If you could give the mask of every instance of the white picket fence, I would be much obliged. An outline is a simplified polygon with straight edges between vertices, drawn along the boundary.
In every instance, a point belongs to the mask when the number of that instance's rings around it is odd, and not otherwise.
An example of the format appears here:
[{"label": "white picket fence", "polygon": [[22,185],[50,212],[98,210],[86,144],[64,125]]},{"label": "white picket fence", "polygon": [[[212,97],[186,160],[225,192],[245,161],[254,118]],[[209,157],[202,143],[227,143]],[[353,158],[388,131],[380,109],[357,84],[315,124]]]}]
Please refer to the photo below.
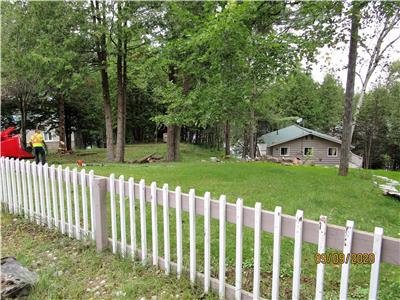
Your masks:
[{"label": "white picket fence", "polygon": [[0,157],[0,191],[2,207],[11,213],[21,215],[40,224],[46,225],[50,228],[56,228],[72,237],[79,239],[83,236],[94,240],[94,219],[90,216],[93,216],[93,184],[94,174],[91,170],[87,175],[84,169],[78,173],[76,169],[70,170],[67,166],[66,168],[44,165],[33,162],[21,160],[17,160]]},{"label": "white picket fence", "polygon": [[[97,249],[103,251],[110,243],[113,253],[119,253],[124,257],[139,258],[144,265],[151,264],[165,270],[165,274],[176,273],[179,279],[185,269],[184,262],[182,220],[183,212],[189,213],[189,277],[191,282],[203,285],[206,294],[212,289],[219,294],[220,298],[237,299],[261,299],[260,287],[261,235],[263,231],[273,234],[273,262],[271,299],[279,299],[281,237],[286,236],[294,239],[292,299],[300,299],[300,284],[302,245],[305,242],[318,245],[318,253],[324,253],[327,248],[339,249],[345,256],[352,253],[373,253],[376,261],[371,265],[369,299],[376,299],[378,294],[379,270],[381,261],[400,266],[400,240],[384,236],[382,228],[376,227],[374,234],[354,230],[354,221],[347,221],[346,227],[327,225],[327,216],[321,216],[319,222],[303,219],[303,211],[298,210],[295,217],[282,214],[282,208],[277,206],[274,212],[263,211],[259,202],[252,208],[244,206],[241,198],[235,204],[227,203],[226,197],[222,195],[218,201],[213,200],[207,191],[203,197],[196,196],[193,188],[185,195],[178,186],[174,191],[170,191],[166,183],[159,189],[154,181],[149,187],[142,178],[137,184],[132,177],[127,182],[122,175],[117,180],[112,173],[109,178],[94,175],[92,170],[88,173],[74,169],[50,166],[5,158],[0,158],[1,197],[2,209],[14,214],[18,214],[51,228],[56,228],[71,237],[79,239],[83,237],[95,240]],[[242,290],[243,276],[243,231],[244,227],[254,229],[253,288],[251,292]],[[235,251],[235,286],[226,283],[226,227],[228,223],[236,224]],[[211,219],[217,219],[219,223],[219,263],[218,278],[211,278]],[[196,233],[199,229],[204,232],[204,273],[199,273],[196,267]],[[340,284],[340,299],[347,299],[350,269],[350,260],[342,265]],[[316,269],[316,280],[315,299],[322,299],[324,294],[324,264],[317,264]],[[175,212],[176,230],[176,262],[171,261],[171,251],[170,212],[171,208]],[[150,204],[151,230],[151,254],[148,253],[147,238],[147,219],[146,208]],[[158,244],[159,238],[158,225],[162,221],[163,257],[159,257]],[[196,216],[204,217],[204,228],[196,228]],[[111,238],[108,234],[107,213],[111,221]],[[157,207],[162,206],[162,220],[158,220]],[[140,248],[138,247],[137,230],[140,230]],[[140,220],[135,220],[137,211]],[[130,234],[127,238],[127,228]]]}]

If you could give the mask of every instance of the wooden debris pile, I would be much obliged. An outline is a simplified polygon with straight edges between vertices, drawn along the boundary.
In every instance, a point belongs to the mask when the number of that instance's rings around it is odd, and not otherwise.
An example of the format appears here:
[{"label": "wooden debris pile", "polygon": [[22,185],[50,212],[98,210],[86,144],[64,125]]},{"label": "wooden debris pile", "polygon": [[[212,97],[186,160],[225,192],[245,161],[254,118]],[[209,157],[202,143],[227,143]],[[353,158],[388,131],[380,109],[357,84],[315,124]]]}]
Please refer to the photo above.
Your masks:
[{"label": "wooden debris pile", "polygon": [[159,161],[163,159],[163,156],[159,155],[155,154],[157,153],[152,153],[152,154],[144,156],[144,157],[137,159],[128,161],[126,162],[131,164],[136,163],[141,164],[146,163],[153,163]]},{"label": "wooden debris pile", "polygon": [[379,187],[383,192],[384,195],[391,196],[400,199],[400,192],[397,187],[400,186],[400,183],[397,181],[383,176],[373,175],[373,177],[379,180],[385,182],[382,184],[380,184],[376,181],[374,181],[374,185]]}]

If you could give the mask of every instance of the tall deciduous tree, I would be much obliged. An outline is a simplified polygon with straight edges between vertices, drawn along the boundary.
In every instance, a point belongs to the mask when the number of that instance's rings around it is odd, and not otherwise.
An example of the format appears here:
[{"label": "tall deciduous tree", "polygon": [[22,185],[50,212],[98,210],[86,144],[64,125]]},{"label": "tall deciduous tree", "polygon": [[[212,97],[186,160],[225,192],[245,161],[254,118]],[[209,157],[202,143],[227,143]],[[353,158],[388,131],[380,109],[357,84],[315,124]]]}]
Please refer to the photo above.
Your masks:
[{"label": "tall deciduous tree", "polygon": [[109,28],[106,17],[108,12],[107,3],[94,0],[90,0],[91,7],[92,19],[94,27],[93,37],[95,40],[95,50],[97,54],[97,63],[101,76],[103,99],[104,116],[105,120],[106,136],[107,157],[108,161],[114,161],[114,153],[113,134],[112,111],[109,80],[108,69],[108,49],[106,36],[109,31]]},{"label": "tall deciduous tree", "polygon": [[357,48],[359,36],[360,16],[361,4],[353,0],[351,11],[351,28],[350,35],[351,33],[350,41],[346,87],[344,103],[343,125],[342,142],[340,151],[340,155],[339,176],[347,176],[348,172],[350,154],[352,123],[352,109],[354,93],[354,88],[356,72],[357,54]]}]

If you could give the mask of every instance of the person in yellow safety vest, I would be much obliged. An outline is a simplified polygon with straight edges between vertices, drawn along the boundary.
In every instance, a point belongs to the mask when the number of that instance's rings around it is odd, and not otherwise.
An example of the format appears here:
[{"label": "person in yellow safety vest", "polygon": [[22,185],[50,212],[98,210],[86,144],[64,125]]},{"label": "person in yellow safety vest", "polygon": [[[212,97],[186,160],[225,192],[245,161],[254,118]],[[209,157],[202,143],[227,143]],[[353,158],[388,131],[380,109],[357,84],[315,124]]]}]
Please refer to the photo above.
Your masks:
[{"label": "person in yellow safety vest", "polygon": [[35,158],[36,163],[37,165],[40,161],[41,162],[43,166],[46,162],[46,156],[47,146],[45,143],[43,136],[40,131],[39,129],[36,129],[34,134],[32,136],[29,143],[30,143],[31,147],[33,147]]}]

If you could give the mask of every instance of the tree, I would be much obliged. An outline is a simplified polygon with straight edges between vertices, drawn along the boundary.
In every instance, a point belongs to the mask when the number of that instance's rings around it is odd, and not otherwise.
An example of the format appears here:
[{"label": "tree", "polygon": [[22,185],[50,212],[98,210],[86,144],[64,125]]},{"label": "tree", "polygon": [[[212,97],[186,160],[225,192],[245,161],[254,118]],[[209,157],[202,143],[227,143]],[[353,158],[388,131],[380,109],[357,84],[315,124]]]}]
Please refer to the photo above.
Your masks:
[{"label": "tree", "polygon": [[356,104],[353,116],[353,121],[351,133],[351,138],[352,138],[354,130],[360,110],[363,104],[367,88],[372,76],[379,65],[385,60],[387,51],[389,49],[400,39],[400,34],[395,34],[394,37],[390,37],[390,33],[394,32],[396,27],[400,22],[400,7],[399,3],[393,2],[371,2],[366,8],[364,13],[366,16],[362,17],[365,23],[364,26],[369,26],[372,19],[373,20],[379,20],[380,24],[376,28],[374,33],[370,39],[377,37],[376,41],[373,43],[372,48],[368,43],[369,41],[367,37],[360,41],[360,45],[369,56],[366,72],[364,77],[358,72],[357,74],[361,80],[362,86],[361,91]]},{"label": "tree", "polygon": [[2,65],[1,69],[2,77],[2,109],[6,102],[10,101],[14,102],[15,112],[20,116],[19,121],[22,144],[26,147],[26,132],[28,125],[29,118],[31,117],[30,113],[40,97],[40,87],[43,73],[42,62],[42,58],[35,53],[37,36],[32,34],[30,26],[34,22],[35,17],[31,9],[31,5],[23,2],[11,3],[5,2],[1,4],[2,8],[2,49],[1,53],[2,59]]},{"label": "tree", "polygon": [[343,126],[342,142],[340,151],[340,155],[339,176],[347,176],[348,172],[349,161],[351,141],[352,119],[352,109],[354,93],[354,85],[356,73],[357,54],[358,34],[360,23],[360,16],[361,4],[355,1],[352,3],[351,14],[351,28],[350,35],[351,33],[349,51],[348,68],[344,103]]},{"label": "tree", "polygon": [[316,129],[326,133],[331,131],[338,123],[340,123],[343,107],[344,90],[340,82],[331,74],[327,74],[322,82],[319,86],[317,94],[319,99],[317,104],[317,109],[316,114],[318,121],[315,128]]},{"label": "tree", "polygon": [[101,1],[101,7],[99,1],[90,0],[92,19],[94,27],[94,31],[92,35],[95,41],[95,51],[97,54],[97,65],[101,75],[102,88],[103,94],[103,105],[105,121],[107,156],[108,161],[114,161],[114,152],[113,135],[112,110],[110,92],[108,69],[108,54],[106,34],[108,33],[109,29],[107,19],[106,17],[108,12],[106,3]]}]

